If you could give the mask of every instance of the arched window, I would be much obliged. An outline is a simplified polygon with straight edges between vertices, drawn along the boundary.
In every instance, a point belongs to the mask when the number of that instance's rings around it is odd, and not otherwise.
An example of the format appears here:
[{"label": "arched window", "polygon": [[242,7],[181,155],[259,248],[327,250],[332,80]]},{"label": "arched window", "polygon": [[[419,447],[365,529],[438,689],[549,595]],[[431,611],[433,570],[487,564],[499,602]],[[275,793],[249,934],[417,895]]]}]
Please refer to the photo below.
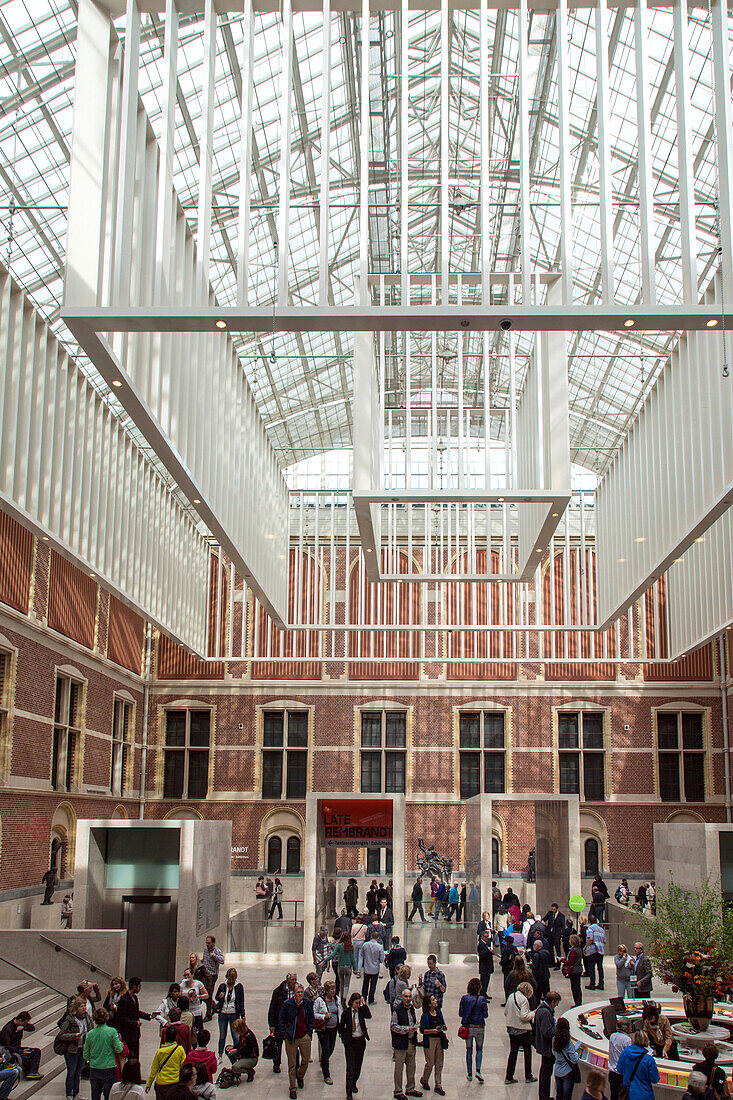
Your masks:
[{"label": "arched window", "polygon": [[494,837],[492,839],[491,851],[492,855],[492,876],[497,877],[500,872],[500,843],[498,838]]},{"label": "arched window", "polygon": [[593,838],[589,838],[585,840],[584,849],[585,871],[585,875],[594,875],[598,873],[600,869],[599,846],[597,839]]},{"label": "arched window", "polygon": [[267,872],[270,874],[278,873],[281,869],[282,859],[282,842],[280,836],[274,835],[269,838],[267,848]]},{"label": "arched window", "polygon": [[287,839],[286,848],[286,873],[291,874],[297,874],[300,870],[301,844],[300,838],[295,836],[291,836]]}]

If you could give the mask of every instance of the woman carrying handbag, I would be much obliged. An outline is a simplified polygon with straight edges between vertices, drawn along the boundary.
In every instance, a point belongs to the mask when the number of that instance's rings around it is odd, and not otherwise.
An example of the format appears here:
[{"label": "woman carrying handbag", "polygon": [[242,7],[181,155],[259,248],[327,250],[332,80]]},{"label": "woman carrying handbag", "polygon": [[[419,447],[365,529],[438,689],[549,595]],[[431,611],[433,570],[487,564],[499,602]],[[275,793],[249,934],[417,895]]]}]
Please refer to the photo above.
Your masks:
[{"label": "woman carrying handbag", "polygon": [[442,1072],[444,1057],[444,1051],[448,1045],[448,1040],[446,1034],[447,1027],[441,1010],[438,1006],[437,999],[434,995],[429,994],[424,1002],[424,1009],[419,1025],[423,1038],[423,1045],[425,1056],[425,1064],[420,1083],[424,1090],[428,1092],[430,1074],[434,1071],[434,1091],[440,1096],[445,1096],[445,1092],[442,1087]]}]

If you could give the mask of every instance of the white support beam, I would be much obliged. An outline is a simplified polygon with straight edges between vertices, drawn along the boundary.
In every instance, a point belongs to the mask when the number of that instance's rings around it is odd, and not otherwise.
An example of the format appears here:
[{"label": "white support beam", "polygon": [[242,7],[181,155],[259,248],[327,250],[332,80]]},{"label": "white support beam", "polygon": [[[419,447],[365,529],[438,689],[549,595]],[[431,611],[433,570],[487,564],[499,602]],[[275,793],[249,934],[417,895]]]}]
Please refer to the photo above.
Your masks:
[{"label": "white support beam", "polygon": [[651,128],[651,91],[649,53],[649,20],[647,0],[636,0],[634,11],[636,74],[635,84],[637,109],[639,220],[641,263],[641,301],[645,304],[653,304],[656,300],[656,285]]}]

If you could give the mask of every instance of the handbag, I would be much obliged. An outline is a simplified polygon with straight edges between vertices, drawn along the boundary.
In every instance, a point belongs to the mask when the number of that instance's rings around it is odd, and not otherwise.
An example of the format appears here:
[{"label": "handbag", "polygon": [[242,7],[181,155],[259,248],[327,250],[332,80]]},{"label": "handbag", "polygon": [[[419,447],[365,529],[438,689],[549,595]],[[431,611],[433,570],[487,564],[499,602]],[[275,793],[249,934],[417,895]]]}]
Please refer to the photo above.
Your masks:
[{"label": "handbag", "polygon": [[262,1040],[261,1056],[263,1059],[272,1060],[276,1059],[278,1051],[278,1044],[274,1035],[269,1034]]},{"label": "handbag", "polygon": [[441,1032],[440,1037],[441,1046],[444,1051],[449,1048],[449,1041],[448,1037],[445,1032]]},{"label": "handbag", "polygon": [[643,1053],[638,1059],[630,1076],[628,1084],[622,1085],[619,1091],[619,1100],[629,1100],[630,1094],[630,1086],[644,1056]]},{"label": "handbag", "polygon": [[317,1032],[322,1032],[326,1030],[326,1026],[327,1022],[325,1018],[314,1019],[313,1030]]},{"label": "handbag", "polygon": [[468,1039],[469,1035],[469,1027],[463,1024],[459,1028],[457,1033],[459,1038],[463,1040]]},{"label": "handbag", "polygon": [[574,1064],[572,1068],[572,1078],[575,1083],[580,1083],[581,1079],[581,1075],[579,1067],[577,1064]]}]

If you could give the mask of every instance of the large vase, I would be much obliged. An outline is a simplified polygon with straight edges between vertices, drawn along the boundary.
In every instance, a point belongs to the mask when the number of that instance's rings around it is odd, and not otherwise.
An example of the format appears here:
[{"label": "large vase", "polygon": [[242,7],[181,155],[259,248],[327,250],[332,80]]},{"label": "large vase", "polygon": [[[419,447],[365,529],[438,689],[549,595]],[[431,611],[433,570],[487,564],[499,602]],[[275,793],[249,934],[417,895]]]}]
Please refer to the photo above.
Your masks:
[{"label": "large vase", "polygon": [[699,1031],[706,1031],[710,1024],[714,1009],[714,999],[713,995],[689,994],[683,994],[683,1005],[686,1017],[692,1027]]}]

